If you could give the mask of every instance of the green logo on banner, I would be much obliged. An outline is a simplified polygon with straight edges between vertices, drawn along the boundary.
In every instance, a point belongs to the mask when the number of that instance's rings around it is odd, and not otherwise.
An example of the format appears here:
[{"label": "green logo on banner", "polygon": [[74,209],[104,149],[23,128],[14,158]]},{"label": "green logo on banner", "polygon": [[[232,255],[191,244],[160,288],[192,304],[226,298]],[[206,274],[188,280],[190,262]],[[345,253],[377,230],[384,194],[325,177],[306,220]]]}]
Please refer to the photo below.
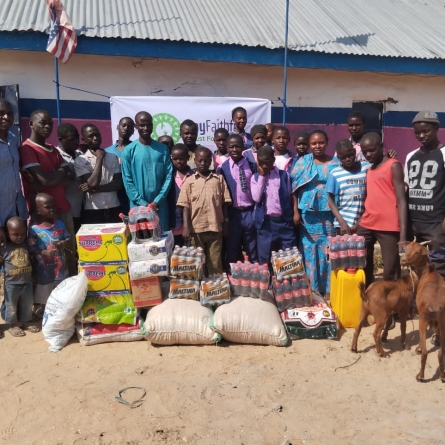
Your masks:
[{"label": "green logo on banner", "polygon": [[174,116],[170,114],[166,113],[159,113],[153,116],[153,129],[152,138],[157,140],[160,137],[166,135],[171,136],[173,139],[175,144],[179,141],[180,137],[180,123],[178,119]]}]

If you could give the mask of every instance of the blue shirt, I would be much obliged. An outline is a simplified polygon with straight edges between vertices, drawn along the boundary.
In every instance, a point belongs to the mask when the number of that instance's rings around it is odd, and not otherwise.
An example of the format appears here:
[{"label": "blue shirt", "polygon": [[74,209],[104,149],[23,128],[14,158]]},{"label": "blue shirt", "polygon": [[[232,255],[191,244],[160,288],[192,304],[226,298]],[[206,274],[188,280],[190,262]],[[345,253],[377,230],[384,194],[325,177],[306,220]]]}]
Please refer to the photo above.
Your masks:
[{"label": "blue shirt", "polygon": [[19,171],[19,153],[18,155],[19,140],[17,136],[8,130],[7,141],[3,141],[0,137],[0,177],[2,183],[0,189],[0,226],[4,227],[7,220],[13,216],[18,216],[25,220],[28,218],[28,212],[26,202],[22,192],[22,185]]},{"label": "blue shirt", "polygon": [[117,141],[116,143],[106,148],[105,151],[112,154],[116,155],[120,160],[122,156],[124,150],[119,150],[117,149],[118,145]]},{"label": "blue shirt", "polygon": [[[366,177],[367,171],[372,165],[367,162],[362,163],[357,163],[361,166],[358,172],[351,172],[346,170],[341,166],[332,170],[328,178],[326,186],[326,191],[335,196],[335,202],[342,217],[349,226],[355,225],[364,212],[364,205],[366,186]],[[339,223],[336,218],[333,225],[339,228]]]},{"label": "blue shirt", "polygon": [[[43,285],[52,283],[62,281],[68,277],[64,253],[61,249],[57,247],[57,242],[71,238],[63,222],[59,220],[55,220],[54,224],[50,227],[43,227],[38,224],[34,224],[30,227],[28,241],[30,251],[36,253],[36,261],[37,283]],[[58,253],[54,256],[43,255],[39,252],[43,250],[54,250]]]},{"label": "blue shirt", "polygon": [[242,132],[238,132],[235,127],[230,134],[231,135],[239,134],[243,139],[244,147],[246,149],[252,148],[253,142],[251,134],[246,132],[245,130]]}]

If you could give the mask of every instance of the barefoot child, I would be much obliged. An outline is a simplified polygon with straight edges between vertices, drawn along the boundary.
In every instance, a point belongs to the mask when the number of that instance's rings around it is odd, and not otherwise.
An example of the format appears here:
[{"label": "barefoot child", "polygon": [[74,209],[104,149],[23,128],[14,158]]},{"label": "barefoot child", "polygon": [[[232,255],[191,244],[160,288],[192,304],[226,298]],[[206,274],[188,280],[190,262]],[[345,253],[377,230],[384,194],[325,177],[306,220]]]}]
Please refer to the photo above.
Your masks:
[{"label": "barefoot child", "polygon": [[[21,324],[32,321],[33,292],[32,283],[32,268],[29,256],[28,247],[26,240],[27,231],[26,222],[22,219],[18,217],[12,217],[6,222],[7,236],[7,242],[6,246],[0,248],[0,252],[3,262],[5,279],[4,292],[4,298],[1,308],[1,315],[4,321],[11,326],[8,331],[13,337],[21,337],[25,335],[23,328],[33,333],[39,332],[38,327]],[[3,337],[3,332],[1,332],[0,338]]]},{"label": "barefoot child", "polygon": [[342,139],[336,143],[337,156],[342,165],[333,169],[328,177],[326,188],[328,195],[328,204],[335,218],[334,223],[334,228],[337,234],[347,234],[356,233],[358,222],[364,211],[364,205],[366,186],[366,174],[371,165],[366,161],[362,163],[356,161],[356,153],[349,139]]},{"label": "barefoot child", "polygon": [[213,163],[215,171],[221,165],[228,160],[229,156],[227,150],[227,138],[229,135],[228,131],[224,128],[220,128],[214,131],[214,142],[217,148],[213,155]]},{"label": "barefoot child", "polygon": [[187,165],[189,154],[187,147],[183,144],[175,144],[171,151],[171,155],[173,166],[172,184],[168,196],[169,208],[170,226],[174,236],[175,245],[182,247],[184,244],[184,240],[182,236],[183,228],[183,212],[181,208],[175,207],[182,187],[188,177],[192,175],[192,170],[188,164]]},{"label": "barefoot child", "polygon": [[35,256],[35,266],[37,281],[34,298],[34,302],[37,307],[33,308],[36,314],[43,313],[43,309],[51,293],[57,286],[62,281],[68,277],[66,268],[65,251],[69,243],[70,237],[62,221],[55,218],[56,214],[54,200],[51,196],[40,192],[36,197],[35,203],[36,207],[37,217],[35,221],[31,226],[29,230],[29,244],[30,250]]},{"label": "barefoot child", "polygon": [[201,247],[204,251],[208,275],[223,273],[221,254],[223,232],[227,233],[228,223],[228,206],[231,202],[229,191],[223,177],[211,171],[212,155],[211,151],[205,147],[198,147],[195,153],[196,172],[187,178],[181,190],[178,200],[177,205],[183,208],[183,236],[186,242],[190,239],[195,247]]},{"label": "barefoot child", "polygon": [[279,170],[274,164],[275,161],[274,152],[270,146],[264,146],[259,149],[257,154],[258,158],[257,164],[258,168],[258,172],[253,175],[251,181],[251,189],[252,197],[255,202],[255,223],[257,230],[257,242],[259,263],[263,264],[270,263],[271,251],[277,251],[281,249],[292,248],[296,246],[295,234],[293,224],[293,212],[290,196],[291,192],[289,174],[285,171]]}]

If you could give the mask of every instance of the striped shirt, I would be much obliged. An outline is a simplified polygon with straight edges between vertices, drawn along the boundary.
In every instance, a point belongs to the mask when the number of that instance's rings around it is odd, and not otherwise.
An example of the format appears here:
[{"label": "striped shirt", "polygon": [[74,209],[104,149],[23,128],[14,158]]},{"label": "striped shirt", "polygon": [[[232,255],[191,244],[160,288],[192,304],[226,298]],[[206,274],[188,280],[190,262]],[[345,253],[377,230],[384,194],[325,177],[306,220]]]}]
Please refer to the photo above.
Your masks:
[{"label": "striped shirt", "polygon": [[[356,172],[351,172],[346,170],[341,166],[334,168],[328,178],[326,186],[326,191],[335,196],[335,201],[341,215],[349,226],[355,225],[364,212],[364,206],[366,186],[366,178],[367,170],[370,168],[371,164],[367,162],[360,163],[360,170]],[[333,226],[339,227],[339,223],[336,218]]]}]

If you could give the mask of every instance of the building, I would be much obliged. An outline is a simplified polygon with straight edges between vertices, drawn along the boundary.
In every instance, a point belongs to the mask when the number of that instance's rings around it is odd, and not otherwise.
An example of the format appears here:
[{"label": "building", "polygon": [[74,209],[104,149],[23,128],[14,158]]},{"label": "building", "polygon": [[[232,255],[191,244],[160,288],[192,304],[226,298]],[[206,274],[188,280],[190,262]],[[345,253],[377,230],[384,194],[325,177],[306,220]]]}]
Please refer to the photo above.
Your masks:
[{"label": "building", "polygon": [[[217,96],[246,96],[267,98],[273,101],[273,122],[282,121],[283,72],[285,13],[285,0],[188,0],[166,0],[162,2],[154,0],[64,0],[64,5],[79,35],[77,51],[66,65],[60,64],[60,84],[71,88],[61,87],[61,111],[63,120],[72,122],[78,126],[87,121],[95,121],[103,132],[104,144],[111,143],[109,96],[118,95]],[[401,157],[417,146],[411,127],[411,120],[417,111],[425,109],[437,111],[445,126],[445,37],[443,31],[445,8],[440,0],[335,0],[292,0],[290,4],[288,56],[287,123],[293,132],[301,129],[324,128],[334,141],[348,135],[345,123],[352,106],[365,108],[372,129],[382,130],[386,148],[396,148]],[[56,115],[53,57],[45,51],[50,21],[45,2],[40,0],[3,0],[0,4],[0,55],[2,62],[0,85],[19,84],[20,94],[21,127],[25,137],[28,132],[27,118],[33,109],[44,108]]]}]

